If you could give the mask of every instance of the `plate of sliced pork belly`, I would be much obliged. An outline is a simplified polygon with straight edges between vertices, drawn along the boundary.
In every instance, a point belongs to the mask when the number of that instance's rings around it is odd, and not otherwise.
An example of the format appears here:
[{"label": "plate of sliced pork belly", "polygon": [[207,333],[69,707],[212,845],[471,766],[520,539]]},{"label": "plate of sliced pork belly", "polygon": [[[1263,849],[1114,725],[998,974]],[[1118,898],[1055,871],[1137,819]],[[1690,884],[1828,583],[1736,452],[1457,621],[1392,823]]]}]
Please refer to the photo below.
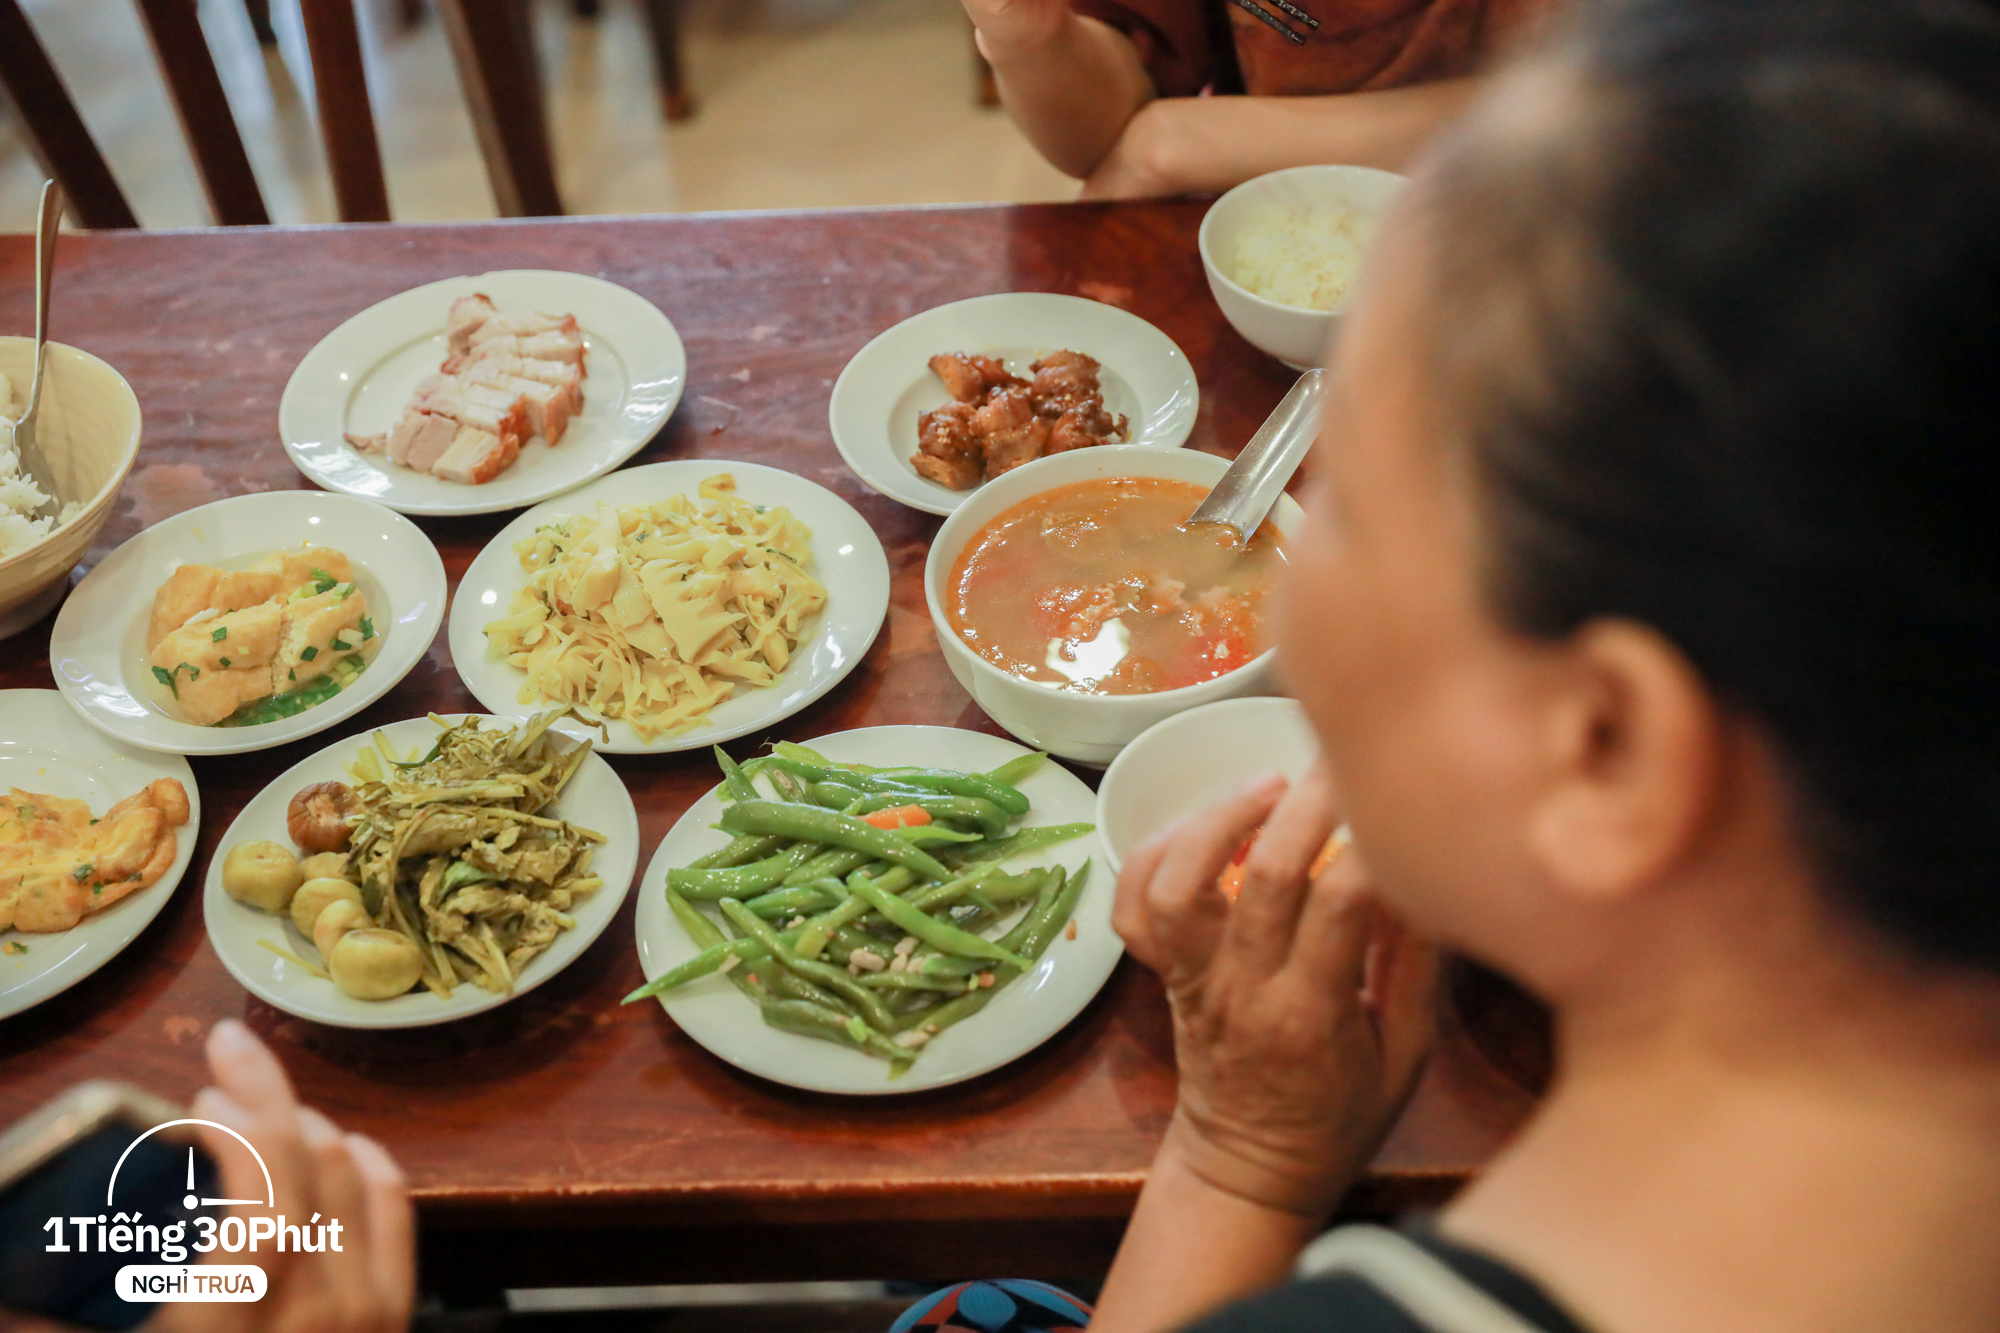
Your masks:
[{"label": "plate of sliced pork belly", "polygon": [[624,462],[650,440],[677,405],[686,377],[686,354],[672,323],[650,302],[621,286],[581,274],[539,270],[513,270],[449,279],[412,289],[359,312],[321,340],[295,369],[280,403],[280,427],[287,451],[300,470],[322,487],[373,500],[404,513],[434,515],[482,513],[524,507],[574,488]]},{"label": "plate of sliced pork belly", "polygon": [[835,384],[829,408],[829,426],[842,456],[869,486],[893,499],[931,513],[946,514],[983,482],[1039,457],[1107,443],[1172,448],[1185,444],[1196,417],[1200,397],[1192,368],[1182,351],[1157,327],[1119,308],[1079,297],[1042,293],[1007,293],[959,301],[914,315],[878,336],[852,358]]}]

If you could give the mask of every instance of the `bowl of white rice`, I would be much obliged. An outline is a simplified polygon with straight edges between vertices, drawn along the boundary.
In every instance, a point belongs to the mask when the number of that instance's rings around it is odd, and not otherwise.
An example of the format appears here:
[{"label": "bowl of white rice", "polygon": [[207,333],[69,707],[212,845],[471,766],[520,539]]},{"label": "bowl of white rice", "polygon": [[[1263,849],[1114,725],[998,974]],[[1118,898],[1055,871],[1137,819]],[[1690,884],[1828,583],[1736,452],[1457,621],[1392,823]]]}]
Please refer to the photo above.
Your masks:
[{"label": "bowl of white rice", "polygon": [[1240,184],[1219,198],[1206,214],[1199,232],[1199,249],[1211,290],[1229,322],[1250,343],[1298,370],[1323,364],[1330,336],[1349,300],[1376,227],[1405,178],[1394,173],[1351,165],[1308,165],[1269,173]]},{"label": "bowl of white rice", "polygon": [[30,517],[44,498],[13,450],[13,423],[24,411],[33,369],[33,339],[0,336],[0,464],[0,637],[19,631],[45,614],[60,597],[64,579],[85,553],[108,517],[114,498],[137,456],[142,419],[137,398],[123,377],[95,356],[64,344],[49,343],[36,435],[64,504],[55,519]]}]

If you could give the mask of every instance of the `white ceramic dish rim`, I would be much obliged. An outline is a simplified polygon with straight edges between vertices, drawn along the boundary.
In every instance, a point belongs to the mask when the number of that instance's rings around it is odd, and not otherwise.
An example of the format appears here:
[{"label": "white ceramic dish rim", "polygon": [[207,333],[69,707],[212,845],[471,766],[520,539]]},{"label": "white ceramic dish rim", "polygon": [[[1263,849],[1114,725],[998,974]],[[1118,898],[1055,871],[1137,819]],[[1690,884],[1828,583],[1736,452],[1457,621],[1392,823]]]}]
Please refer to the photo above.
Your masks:
[{"label": "white ceramic dish rim", "polygon": [[[104,501],[121,487],[136,457],[138,442],[143,436],[143,412],[130,385],[118,371],[100,358],[79,348],[51,340],[47,343],[51,351],[60,348],[96,365],[109,374],[119,389],[133,403],[133,437],[122,447],[127,455],[125,463],[106,484],[80,506],[78,518]],[[56,527],[32,544],[0,560],[0,576],[27,559],[57,537],[66,525]],[[0,342],[33,342],[32,338],[15,335],[0,336]],[[7,441],[11,448],[11,432]]]},{"label": "white ceramic dish rim", "polygon": [[[296,490],[233,496],[185,511],[146,528],[113,551],[73,590],[58,616],[50,641],[51,672],[66,703],[88,722],[111,737],[142,748],[186,755],[226,755],[262,750],[304,738],[338,725],[383,697],[424,660],[442,622],[447,590],[444,566],[433,543],[409,518],[376,503],[336,492]],[[425,609],[417,622],[394,625],[382,650],[354,684],[326,702],[294,716],[252,727],[203,727],[159,714],[128,684],[122,655],[109,664],[124,698],[146,709],[142,717],[100,711],[76,693],[80,686],[62,668],[71,658],[65,647],[81,632],[65,624],[85,614],[93,581],[115,579],[136,542],[155,541],[206,522],[216,522],[229,510],[249,507],[269,512],[274,505],[345,512],[350,520],[341,530],[358,532],[363,524],[398,534],[413,555],[429,557],[423,568],[408,572],[409,584],[366,561],[363,566],[379,582],[412,588]],[[141,580],[129,587],[117,610],[126,620],[147,615],[156,586]],[[322,545],[345,549],[339,532],[314,533]],[[236,548],[237,556],[277,549],[264,542]],[[85,664],[99,663],[98,657],[76,657]]]},{"label": "white ceramic dish rim", "polygon": [[[681,459],[617,471],[529,509],[509,522],[472,560],[455,593],[447,636],[459,678],[480,703],[499,716],[523,717],[558,704],[545,701],[523,706],[515,698],[524,675],[487,657],[481,616],[502,617],[513,590],[525,581],[510,547],[545,521],[601,499],[615,504],[638,502],[643,496],[593,494],[614,483],[622,493],[643,478],[667,479],[658,499],[680,491],[692,496],[700,480],[724,471],[736,476],[738,494],[756,504],[759,484],[806,491],[852,527],[846,535],[861,562],[874,555],[872,568],[842,584],[827,582],[828,566],[820,555],[825,519],[814,522],[815,575],[828,590],[828,606],[780,678],[780,682],[832,637],[827,620],[838,598],[858,598],[863,609],[837,643],[845,654],[839,666],[816,677],[800,694],[787,693],[782,686],[740,692],[718,706],[718,711],[746,702],[768,702],[766,709],[744,709],[746,716],[719,726],[699,725],[685,733],[645,742],[623,721],[606,719],[610,740],[598,743],[600,752],[627,754],[672,753],[704,748],[767,728],[812,705],[846,679],[868,654],[886,622],[893,589],[887,555],[871,525],[838,494],[796,473],[739,460]],[[574,737],[601,735],[593,725],[569,717],[555,725]],[[501,594],[501,603],[488,614],[476,599],[486,584]],[[496,567],[508,576],[504,580],[488,572]],[[797,502],[775,497],[772,502],[793,506]]]},{"label": "white ceramic dish rim", "polygon": [[[286,971],[285,983],[302,982],[326,998],[326,1005],[299,1004],[292,994],[243,966],[235,945],[225,945],[217,924],[223,912],[240,913],[288,948],[294,947],[288,917],[262,913],[228,897],[220,883],[226,852],[240,842],[267,838],[288,846],[281,804],[274,819],[258,818],[255,827],[244,828],[266,796],[285,803],[306,782],[346,779],[340,766],[368,744],[373,733],[336,740],[293,765],[250,799],[219,840],[203,885],[204,927],[212,949],[238,983],[260,999],[296,1017],[331,1026],[362,1030],[408,1029],[452,1022],[491,1010],[538,988],[580,958],[618,915],[637,870],[640,838],[636,809],[624,782],[602,757],[594,753],[584,761],[572,783],[590,773],[603,791],[584,824],[607,837],[593,858],[593,871],[611,871],[602,887],[571,912],[578,924],[527,965],[515,989],[504,996],[467,984],[454,989],[451,1000],[439,1001],[424,989],[387,1001],[357,1001],[251,943],[242,947],[262,966],[276,964]],[[408,749],[438,734],[428,716],[393,722],[380,728],[392,744]],[[507,725],[516,719],[460,713],[440,715],[453,723],[469,716]],[[567,789],[556,808],[568,805],[572,794]]]},{"label": "white ceramic dish rim", "polygon": [[[591,274],[549,269],[503,269],[439,279],[386,297],[349,317],[315,343],[295,367],[282,394],[279,409],[280,437],[288,457],[300,472],[322,488],[381,504],[406,514],[437,517],[499,512],[534,504],[562,494],[614,470],[646,446],[670,418],[687,386],[688,366],[685,346],[674,323],[651,301],[628,288]],[[297,414],[312,410],[303,400],[320,389],[312,382],[321,361],[335,359],[343,342],[366,331],[384,306],[426,295],[462,295],[479,286],[520,279],[578,284],[584,289],[605,289],[606,299],[634,303],[631,314],[660,323],[651,336],[660,340],[656,354],[668,372],[661,379],[670,385],[660,405],[643,424],[634,423],[615,446],[590,459],[588,467],[518,496],[488,490],[494,483],[462,487],[466,498],[434,501],[396,497],[393,490],[396,474],[388,472],[393,488],[387,495],[364,495],[316,464],[302,451],[299,441],[316,432],[297,429]],[[621,347],[620,356],[629,366],[635,358]]]},{"label": "white ceramic dish rim", "polygon": [[1190,392],[1184,404],[1169,416],[1158,440],[1131,447],[1167,449],[1184,448],[1199,417],[1200,391],[1198,379],[1183,349],[1154,324],[1121,308],[1064,293],[1030,292],[1000,292],[965,298],[914,313],[875,336],[849,359],[835,382],[828,405],[829,430],[844,461],[870,489],[898,503],[941,516],[950,514],[981,487],[953,493],[922,479],[892,447],[888,449],[899,470],[895,475],[882,474],[879,482],[865,445],[844,438],[841,421],[843,405],[857,392],[849,376],[865,373],[879,345],[906,331],[906,326],[943,317],[944,312],[958,312],[1030,298],[1036,301],[1071,302],[1090,310],[1093,318],[1120,318],[1132,321],[1169,348],[1183,371]]},{"label": "white ceramic dish rim", "polygon": [[[776,1067],[740,1057],[703,1022],[682,1031],[720,1060],[757,1077],[810,1091],[857,1096],[889,1096],[946,1087],[985,1075],[1030,1053],[1057,1035],[1095,1000],[1125,952],[1110,922],[1115,885],[1105,872],[1105,850],[1099,831],[1005,863],[1011,865],[1092,863],[1091,880],[1076,914],[1080,941],[1088,936],[1097,951],[1073,961],[1072,972],[1088,961],[1097,972],[1086,986],[1076,986],[1075,1003],[1052,1008],[1024,1030],[1030,1039],[1004,1045],[1004,1053],[943,1075],[928,1076],[923,1058],[901,1079],[891,1082],[885,1065],[872,1057],[794,1034],[780,1034],[783,1049],[798,1050],[852,1072],[847,1081],[814,1080],[800,1075],[795,1067]],[[684,829],[696,830],[713,815],[718,787],[710,789],[686,811],[662,841],[642,878],[635,933],[642,968],[649,980],[694,951],[682,934],[680,952],[652,968],[647,941],[661,929],[681,933],[660,893],[669,863],[701,852],[675,846]],[[940,748],[926,753],[930,762],[945,762],[947,747],[971,744],[987,749],[993,762],[978,761],[985,769],[1032,751],[1013,740],[958,728],[918,725],[889,725],[833,733],[801,742],[813,748],[826,748],[835,761],[872,762],[849,747],[860,738],[911,744],[886,733],[916,734]],[[1035,970],[1011,984],[1036,997],[1041,993],[1033,981],[1053,974],[1056,959],[1046,954]],[[1082,782],[1052,761],[1026,781],[1029,786],[1063,777],[1090,795]],[[714,998],[731,1004],[729,1026],[736,1024],[735,1005],[742,1005],[749,1022],[756,1023],[748,1001],[731,990]],[[677,1008],[687,996],[661,996],[662,1007],[681,1026]],[[996,1009],[968,1021],[965,1030],[1003,1009]],[[1060,938],[1051,949],[1077,944]]]},{"label": "white ceramic dish rim", "polygon": [[[1158,734],[1174,731],[1196,719],[1205,721],[1220,711],[1260,712],[1287,707],[1303,712],[1296,700],[1284,695],[1257,695],[1221,699],[1180,711],[1153,724],[1127,744],[1106,768],[1096,794],[1096,820],[1107,862],[1113,876],[1123,873],[1123,859],[1109,834],[1107,812],[1112,795],[1122,783],[1123,776],[1138,759],[1128,760],[1128,756],[1142,754]],[[1227,793],[1218,791],[1217,799]]]},{"label": "white ceramic dish rim", "polygon": [[1252,303],[1262,310],[1296,316],[1331,318],[1345,313],[1352,299],[1355,288],[1352,284],[1333,309],[1323,311],[1281,303],[1252,292],[1234,279],[1233,273],[1213,256],[1210,245],[1211,223],[1224,204],[1240,193],[1247,194],[1262,182],[1296,173],[1323,177],[1328,173],[1359,173],[1403,182],[1408,179],[1399,173],[1350,164],[1307,164],[1270,172],[1239,184],[1218,197],[1204,214],[1197,233],[1198,252],[1212,275],[1234,294]]},{"label": "white ceramic dish rim", "polygon": [[[0,732],[10,741],[20,740],[22,723],[7,716],[16,707],[30,711],[27,727],[41,726],[65,734],[62,745],[124,752],[132,762],[155,770],[146,783],[157,777],[176,777],[187,793],[190,811],[187,822],[174,830],[178,841],[176,860],[156,883],[85,919],[67,933],[17,936],[33,951],[61,940],[74,940],[84,931],[82,945],[44,970],[10,983],[0,982],[0,1019],[20,1013],[84,981],[129,947],[159,915],[184,878],[198,847],[202,809],[198,785],[185,757],[124,744],[84,724],[68,707],[54,706],[54,690],[15,689],[0,691]],[[141,788],[136,784],[119,799]]]},{"label": "white ceramic dish rim", "polygon": [[[953,630],[938,598],[939,584],[966,543],[946,531],[958,515],[952,515],[934,538],[927,559],[925,582],[926,599],[935,632],[962,649],[973,670],[991,679],[1013,685],[1033,684],[1000,669],[964,645]],[[1214,693],[1220,683],[1247,671],[1270,666],[1276,657],[1274,646],[1223,675],[1175,689],[1136,694],[1098,694],[1070,696],[1089,699],[1109,709],[1121,711],[1168,702],[1182,704],[1177,713],[1201,705],[1204,696]],[[1134,458],[1158,452],[1146,446],[1101,446],[1091,452],[1096,457],[1129,452]],[[1299,521],[1304,515],[1290,495],[1281,493],[1273,511],[1289,506],[1287,517]],[[1072,455],[1064,454],[1036,460],[1004,475],[1021,476],[1045,463]],[[1024,503],[1053,486],[1026,493],[1013,505]],[[1229,460],[1217,459],[1226,469]],[[942,576],[934,575],[933,570],[945,570]],[[1155,475],[1138,471],[1135,476]]]}]

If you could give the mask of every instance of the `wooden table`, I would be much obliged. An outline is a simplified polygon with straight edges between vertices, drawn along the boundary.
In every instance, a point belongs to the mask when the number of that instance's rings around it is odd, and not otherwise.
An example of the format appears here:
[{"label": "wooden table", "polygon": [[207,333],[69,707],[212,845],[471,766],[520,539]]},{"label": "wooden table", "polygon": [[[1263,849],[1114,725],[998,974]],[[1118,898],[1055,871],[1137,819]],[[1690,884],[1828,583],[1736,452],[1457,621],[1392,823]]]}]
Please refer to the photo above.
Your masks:
[{"label": "wooden table", "polygon": [[[296,1021],[250,998],[223,970],[202,929],[200,883],[221,834],[250,795],[335,735],[259,753],[193,761],[206,809],[198,857],[171,904],[122,957],[70,992],[0,1024],[0,1123],[88,1076],[120,1077],[184,1099],[202,1083],[202,1035],[219,1018],[239,1015],[274,1044],[306,1099],[388,1145],[407,1169],[421,1210],[426,1281],[436,1288],[635,1282],[1018,1273],[1072,1280],[1101,1275],[1174,1101],[1168,1015],[1154,978],[1127,961],[1078,1020],[1036,1052],[971,1084],[903,1097],[852,1100],[790,1091],[733,1071],[685,1038],[659,1007],[617,1004],[640,979],[629,900],[600,941],[558,978],[500,1010],[440,1028],[375,1034]],[[304,486],[276,436],[277,403],[291,370],[318,338],[361,308],[421,282],[514,266],[579,270],[629,286],[667,311],[688,344],[690,385],[672,421],[634,462],[700,457],[772,463],[823,483],[856,505],[881,534],[895,579],[888,623],[870,655],[842,687],[756,742],[875,724],[928,723],[998,731],[956,685],[936,649],[920,583],[925,553],[940,521],[872,494],[844,466],[827,435],[827,398],[836,374],[866,340],[912,313],[959,298],[1014,289],[1077,293],[1128,308],[1166,330],[1193,360],[1203,396],[1193,447],[1233,454],[1293,379],[1228,328],[1206,290],[1194,240],[1203,204],[1175,202],[476,224],[77,235],[61,244],[53,335],[101,356],[130,379],[145,411],[145,445],[90,562],[162,517],[232,494]],[[1434,1201],[1490,1156],[1529,1106],[1526,1091],[1454,1023],[1417,1097],[1349,1207],[1377,1212]],[[702,754],[610,758],[638,802],[645,859],[671,824],[714,779],[711,759]],[[443,632],[411,676],[344,729],[351,735],[406,716],[477,708],[453,670]],[[0,330],[31,328],[31,242],[0,236]],[[422,521],[454,581],[510,514]],[[0,686],[48,688],[47,623],[0,646]],[[1503,1002],[1457,1006],[1492,1035],[1484,1051],[1535,1050],[1532,1023]]]}]

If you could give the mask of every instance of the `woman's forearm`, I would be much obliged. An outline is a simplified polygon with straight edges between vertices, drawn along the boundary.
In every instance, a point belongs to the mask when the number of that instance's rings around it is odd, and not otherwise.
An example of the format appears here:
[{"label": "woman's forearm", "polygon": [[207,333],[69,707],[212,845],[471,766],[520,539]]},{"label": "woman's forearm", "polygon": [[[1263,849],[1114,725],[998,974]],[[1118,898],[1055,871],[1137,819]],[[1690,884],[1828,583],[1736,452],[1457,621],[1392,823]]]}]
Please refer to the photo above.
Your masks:
[{"label": "woman's forearm", "polygon": [[980,47],[993,68],[1002,101],[1027,138],[1057,168],[1080,179],[1088,177],[1119,140],[1134,113],[1154,98],[1154,87],[1132,42],[1117,30],[1095,20],[1069,13],[1048,41],[1027,49],[1008,49],[980,32]]},{"label": "woman's forearm", "polygon": [[1312,163],[1339,163],[1403,170],[1425,143],[1464,110],[1478,89],[1475,79],[1458,79],[1394,89],[1312,97],[1229,96],[1156,100],[1131,116],[1119,140],[1087,179],[1084,197],[1130,197],[1224,190],[1265,172]]},{"label": "woman's forearm", "polygon": [[1177,1126],[1171,1129],[1151,1171],[1101,1294],[1091,1326],[1093,1333],[1170,1333],[1222,1305],[1275,1284],[1285,1277],[1299,1251],[1317,1229],[1314,1218],[1258,1204],[1206,1181],[1176,1148]]}]

